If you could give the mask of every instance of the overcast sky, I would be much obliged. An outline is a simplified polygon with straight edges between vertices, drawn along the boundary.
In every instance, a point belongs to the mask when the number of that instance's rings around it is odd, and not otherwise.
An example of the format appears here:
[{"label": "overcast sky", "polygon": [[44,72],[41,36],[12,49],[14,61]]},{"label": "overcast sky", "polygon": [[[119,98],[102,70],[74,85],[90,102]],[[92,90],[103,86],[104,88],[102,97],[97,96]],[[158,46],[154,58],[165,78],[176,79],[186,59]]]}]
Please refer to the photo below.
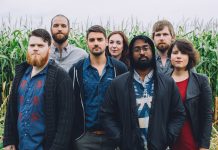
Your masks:
[{"label": "overcast sky", "polygon": [[0,0],[0,13],[1,21],[7,22],[7,19],[10,14],[12,20],[19,18],[31,18],[32,21],[34,25],[40,22],[41,18],[43,18],[43,24],[48,24],[53,16],[60,13],[66,15],[70,20],[72,22],[80,24],[81,23],[87,23],[97,24],[101,22],[105,23],[109,20],[111,24],[115,25],[119,24],[120,25],[123,20],[129,23],[131,22],[131,18],[136,21],[136,19],[144,24],[154,23],[153,22],[159,19],[167,19],[174,23],[180,23],[188,20],[193,20],[197,18],[206,22],[207,22],[211,19],[218,20],[218,0],[54,0],[50,1],[46,0]]}]

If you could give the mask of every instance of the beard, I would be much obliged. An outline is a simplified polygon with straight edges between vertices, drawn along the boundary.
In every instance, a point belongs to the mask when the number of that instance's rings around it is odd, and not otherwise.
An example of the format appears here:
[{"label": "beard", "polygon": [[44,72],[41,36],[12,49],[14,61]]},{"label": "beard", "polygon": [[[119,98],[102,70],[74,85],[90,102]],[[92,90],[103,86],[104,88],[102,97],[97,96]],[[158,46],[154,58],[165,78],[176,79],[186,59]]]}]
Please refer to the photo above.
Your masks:
[{"label": "beard", "polygon": [[45,57],[42,57],[41,55],[34,53],[36,54],[30,54],[27,50],[27,54],[26,59],[28,64],[36,67],[40,67],[39,68],[44,66],[47,62],[49,57],[49,50]]},{"label": "beard", "polygon": [[165,43],[162,43],[157,45],[157,49],[162,53],[165,53],[170,47],[170,45]]},{"label": "beard", "polygon": [[53,34],[52,32],[52,37],[55,42],[59,44],[61,44],[65,42],[68,38],[69,35],[68,34],[64,34],[62,33],[64,36],[60,38],[61,37],[57,37],[59,36],[57,35],[61,33]]},{"label": "beard", "polygon": [[[103,50],[97,47],[98,48],[91,49],[93,50],[89,52],[91,53],[95,56],[97,57],[103,54],[105,52]],[[97,51],[94,49],[99,49]]]},{"label": "beard", "polygon": [[146,57],[146,59],[145,59],[141,57],[137,60],[134,60],[134,65],[135,69],[144,70],[150,68],[152,68],[154,65],[153,61],[151,61],[153,60]]}]

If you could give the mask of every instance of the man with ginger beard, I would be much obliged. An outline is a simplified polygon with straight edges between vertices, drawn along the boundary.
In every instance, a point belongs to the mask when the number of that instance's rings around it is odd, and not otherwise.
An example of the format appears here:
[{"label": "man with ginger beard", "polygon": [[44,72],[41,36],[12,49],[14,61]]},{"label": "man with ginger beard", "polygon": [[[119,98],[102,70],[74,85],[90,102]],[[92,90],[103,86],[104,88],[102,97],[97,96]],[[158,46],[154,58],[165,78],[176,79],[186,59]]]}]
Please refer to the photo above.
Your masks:
[{"label": "man with ginger beard", "polygon": [[68,148],[71,137],[71,133],[74,114],[74,96],[72,93],[73,88],[71,80],[67,73],[52,60],[48,59],[50,51],[51,41],[51,36],[45,29],[37,29],[32,31],[29,37],[29,41],[27,53],[27,62],[24,62],[16,67],[15,72],[15,76],[9,98],[5,122],[3,145],[4,145],[4,150],[31,150],[35,149],[40,150],[67,150]]},{"label": "man with ginger beard", "polygon": [[104,129],[108,138],[114,141],[121,150],[164,150],[169,146],[173,144],[181,129],[185,119],[185,112],[177,87],[172,78],[159,73],[156,68],[155,51],[154,45],[151,39],[142,35],[134,37],[131,41],[129,47],[130,71],[115,78],[111,83],[107,90],[103,104],[101,108],[100,117]]},{"label": "man with ginger beard", "polygon": [[175,39],[176,37],[173,26],[172,25],[169,21],[165,20],[159,20],[161,21],[157,21],[153,26],[152,33],[152,38],[156,47],[157,51],[156,59],[156,63],[158,72],[160,72],[164,74],[170,74],[172,71],[170,59],[167,57],[167,53],[169,49],[171,44]]},{"label": "man with ginger beard", "polygon": [[88,55],[85,50],[76,47],[68,43],[68,38],[70,30],[70,26],[69,19],[65,16],[61,14],[54,16],[51,22],[51,28],[50,28],[53,40],[52,46],[51,47],[51,51],[50,58],[55,60],[55,62],[67,71],[68,71],[71,66],[80,60],[88,57]]}]

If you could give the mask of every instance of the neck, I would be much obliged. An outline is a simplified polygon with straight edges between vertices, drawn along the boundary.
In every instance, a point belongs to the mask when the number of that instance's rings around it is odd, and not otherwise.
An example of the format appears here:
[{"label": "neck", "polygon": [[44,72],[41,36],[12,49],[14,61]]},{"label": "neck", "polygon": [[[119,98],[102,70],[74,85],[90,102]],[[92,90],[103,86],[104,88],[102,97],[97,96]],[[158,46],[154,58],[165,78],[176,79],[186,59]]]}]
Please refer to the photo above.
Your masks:
[{"label": "neck", "polygon": [[101,54],[100,56],[96,56],[92,54],[90,54],[90,61],[92,66],[94,66],[105,65],[107,60],[106,55],[105,57],[105,53]]},{"label": "neck", "polygon": [[41,67],[33,66],[32,73],[31,74],[31,78],[35,76],[36,75],[46,67],[48,63],[48,60],[45,65]]},{"label": "neck", "polygon": [[139,75],[142,81],[144,81],[146,75],[148,75],[152,69],[150,68],[148,68],[144,70],[136,69],[135,68],[136,71]]},{"label": "neck", "polygon": [[188,78],[189,76],[189,71],[188,70],[180,69],[174,69],[174,70],[171,76],[172,76],[173,79],[177,82],[183,81],[184,80]]},{"label": "neck", "polygon": [[167,54],[168,50],[167,50],[164,52],[162,52],[158,50],[158,55],[162,58],[160,59],[164,58],[162,59],[166,58],[165,59],[167,58]]},{"label": "neck", "polygon": [[167,51],[166,51],[162,53],[162,52],[158,50],[158,55],[160,56],[161,60],[163,66],[165,66],[168,56],[167,58]]},{"label": "neck", "polygon": [[54,41],[53,40],[53,45],[60,51],[58,52],[62,52],[62,49],[66,47],[68,45],[68,41],[66,40],[64,43],[60,44]]},{"label": "neck", "polygon": [[116,56],[114,57],[115,59],[120,60],[121,59],[121,55]]}]

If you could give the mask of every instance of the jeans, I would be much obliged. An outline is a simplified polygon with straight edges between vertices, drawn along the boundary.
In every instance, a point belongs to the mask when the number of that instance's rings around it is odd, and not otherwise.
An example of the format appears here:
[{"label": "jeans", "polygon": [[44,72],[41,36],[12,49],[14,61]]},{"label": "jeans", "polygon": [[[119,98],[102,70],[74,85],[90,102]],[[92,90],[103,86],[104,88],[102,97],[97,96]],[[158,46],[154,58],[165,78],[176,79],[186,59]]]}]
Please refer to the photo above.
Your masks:
[{"label": "jeans", "polygon": [[115,143],[111,140],[106,137],[106,135],[97,135],[93,133],[89,132],[86,132],[84,136],[74,142],[74,149],[77,150],[115,150]]}]

